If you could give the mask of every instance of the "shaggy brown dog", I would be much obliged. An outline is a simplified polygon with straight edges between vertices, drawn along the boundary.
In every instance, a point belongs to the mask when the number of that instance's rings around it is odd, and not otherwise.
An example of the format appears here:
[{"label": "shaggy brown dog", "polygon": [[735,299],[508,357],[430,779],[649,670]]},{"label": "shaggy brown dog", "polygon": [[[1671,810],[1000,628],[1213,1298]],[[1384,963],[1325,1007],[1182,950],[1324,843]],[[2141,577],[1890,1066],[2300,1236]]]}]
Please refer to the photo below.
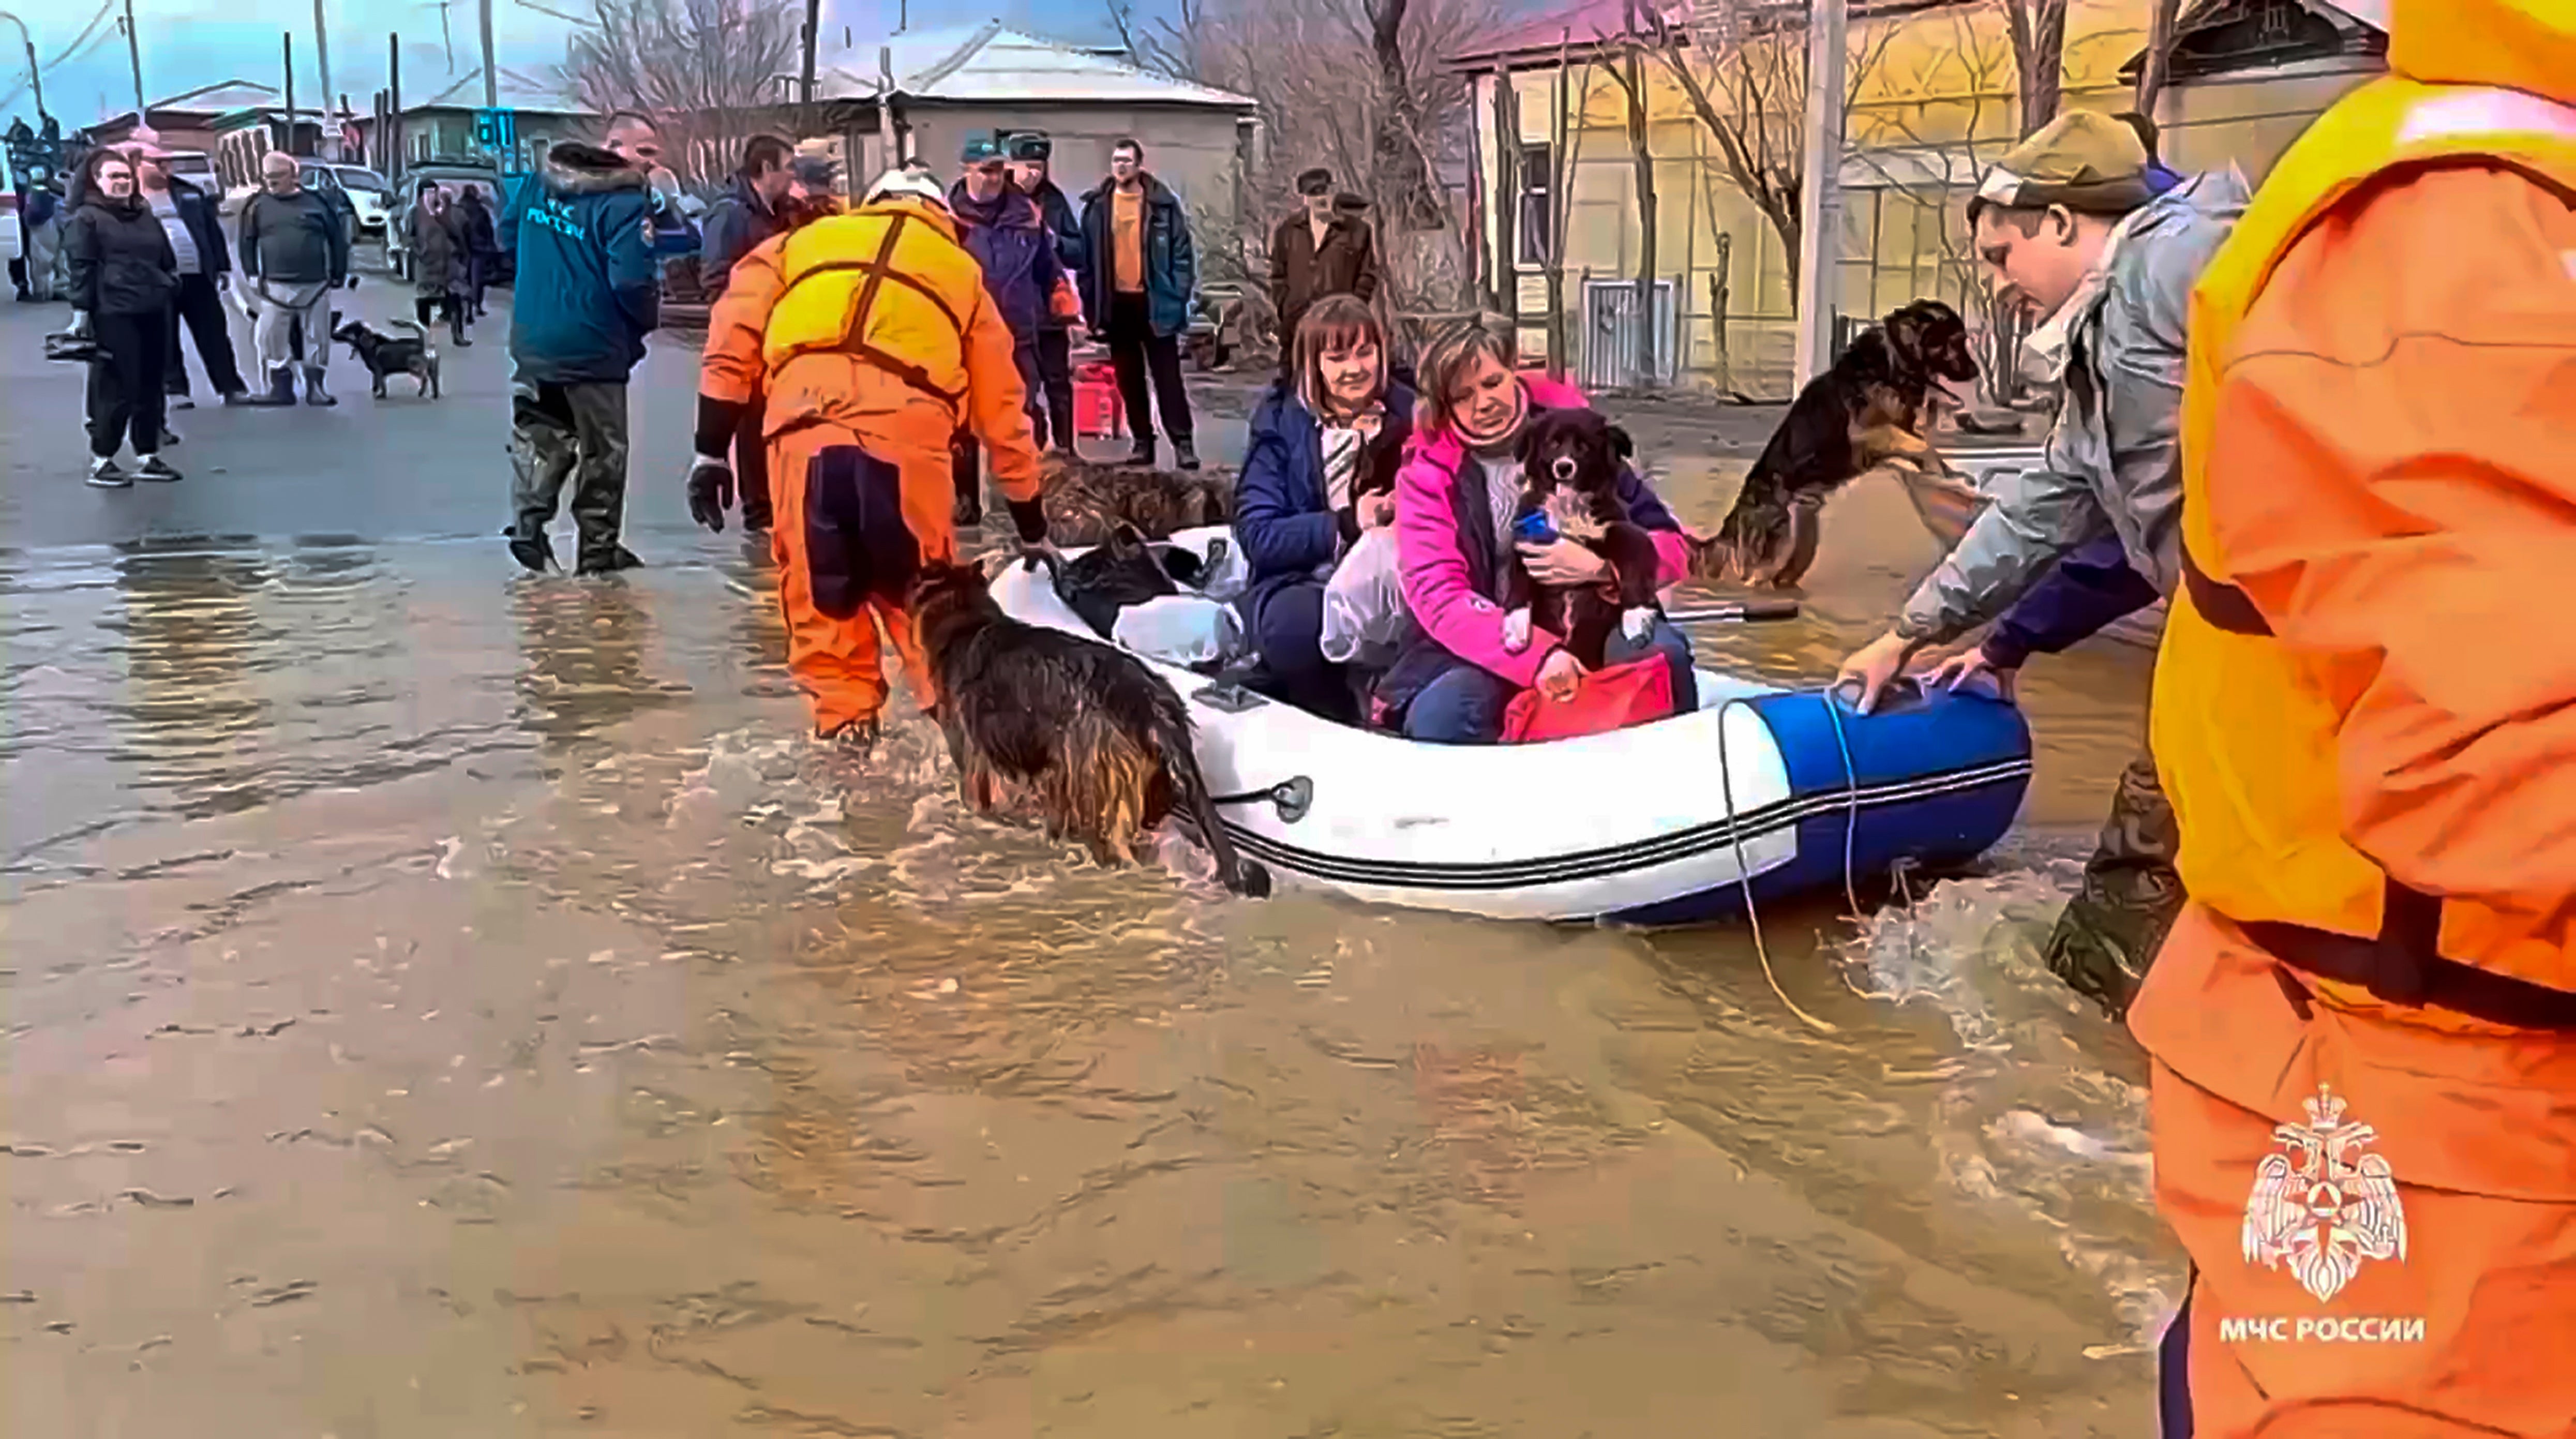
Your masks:
[{"label": "shaggy brown dog", "polygon": [[1043,500],[1050,538],[1059,545],[1077,547],[1100,544],[1123,522],[1147,540],[1165,540],[1180,530],[1231,523],[1235,477],[1221,468],[1195,474],[1107,465],[1050,454],[1044,461]]},{"label": "shaggy brown dog", "polygon": [[1978,374],[1965,323],[1951,307],[1935,300],[1919,300],[1893,311],[1860,335],[1839,359],[1801,391],[1749,473],[1732,509],[1714,536],[1691,535],[1693,573],[1701,579],[1789,587],[1811,566],[1818,541],[1818,514],[1830,493],[1893,455],[1922,456],[1931,449],[1922,436],[1928,398],[1939,381],[1972,382]]},{"label": "shaggy brown dog", "polygon": [[981,814],[992,812],[997,779],[1033,794],[1051,837],[1079,836],[1100,863],[1134,863],[1136,840],[1177,811],[1215,856],[1221,881],[1237,894],[1266,894],[1268,873],[1236,855],[1195,760],[1188,710],[1182,699],[1135,658],[1117,648],[1010,619],[991,597],[984,572],[971,566],[940,562],[924,569],[911,588],[911,607],[940,698],[936,714],[958,772],[962,800]]}]

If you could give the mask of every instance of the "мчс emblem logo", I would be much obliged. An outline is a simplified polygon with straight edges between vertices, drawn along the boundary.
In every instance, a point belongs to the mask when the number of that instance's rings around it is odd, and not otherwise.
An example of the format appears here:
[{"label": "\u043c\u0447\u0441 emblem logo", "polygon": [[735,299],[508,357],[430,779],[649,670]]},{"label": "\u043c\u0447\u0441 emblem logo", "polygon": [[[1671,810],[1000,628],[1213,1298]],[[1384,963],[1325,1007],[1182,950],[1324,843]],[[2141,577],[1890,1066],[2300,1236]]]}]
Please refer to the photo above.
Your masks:
[{"label": "\u043c\u0447\u0441 emblem logo", "polygon": [[2242,1233],[2244,1258],[2277,1269],[2286,1265],[2292,1277],[2319,1301],[2328,1301],[2354,1277],[2365,1260],[2405,1259],[2407,1244],[2406,1224],[2400,1198],[2387,1159],[2366,1149],[2377,1137],[2372,1126],[2344,1120],[2345,1103],[2322,1084],[2316,1097],[2303,1101],[2309,1122],[2276,1126],[2274,1137],[2279,1147],[2261,1161],[2247,1208]]}]

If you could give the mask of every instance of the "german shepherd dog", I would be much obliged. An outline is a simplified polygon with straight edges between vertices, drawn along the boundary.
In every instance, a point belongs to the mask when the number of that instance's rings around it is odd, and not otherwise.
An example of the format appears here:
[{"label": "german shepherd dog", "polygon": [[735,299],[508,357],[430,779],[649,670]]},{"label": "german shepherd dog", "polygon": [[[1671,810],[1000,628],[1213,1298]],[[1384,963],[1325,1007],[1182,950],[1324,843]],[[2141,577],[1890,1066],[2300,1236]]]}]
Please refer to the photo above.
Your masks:
[{"label": "german shepherd dog", "polygon": [[1749,472],[1732,509],[1714,536],[1691,535],[1694,576],[1715,581],[1790,587],[1803,577],[1816,555],[1819,511],[1830,493],[1892,456],[1926,457],[1931,449],[1923,434],[1928,398],[1940,381],[1972,383],[1978,374],[1965,323],[1951,307],[1936,300],[1918,300],[1891,312],[1861,334],[1834,364],[1804,387]]},{"label": "german shepherd dog", "polygon": [[1101,544],[1123,522],[1148,541],[1166,540],[1180,530],[1231,523],[1234,477],[1222,469],[1193,474],[1115,466],[1050,455],[1043,463],[1043,503],[1050,538],[1059,545],[1074,547]]},{"label": "german shepherd dog", "polygon": [[395,375],[409,375],[417,381],[416,395],[437,398],[440,393],[440,356],[427,333],[412,320],[396,318],[389,324],[412,332],[409,338],[385,335],[352,318],[332,331],[332,338],[346,344],[371,376],[373,398],[386,399],[386,380]]},{"label": "german shepherd dog", "polygon": [[1616,490],[1622,465],[1634,452],[1629,435],[1589,409],[1546,411],[1525,425],[1515,447],[1523,471],[1523,490],[1514,514],[1515,536],[1533,516],[1541,516],[1556,534],[1586,546],[1609,562],[1611,575],[1600,583],[1574,587],[1540,587],[1514,553],[1503,587],[1505,649],[1517,653],[1527,648],[1535,626],[1564,636],[1567,647],[1586,667],[1599,668],[1614,625],[1634,641],[1643,641],[1660,609],[1655,593],[1659,560],[1649,535],[1632,521]]},{"label": "german shepherd dog", "polygon": [[1268,892],[1268,872],[1237,857],[1195,760],[1189,714],[1182,699],[1135,658],[1113,647],[1010,619],[992,598],[982,569],[944,561],[926,567],[911,585],[911,607],[940,698],[936,716],[959,774],[961,799],[979,814],[993,811],[996,779],[1026,788],[1036,796],[1050,837],[1080,836],[1099,863],[1134,863],[1137,839],[1177,810],[1214,855],[1222,882],[1234,893],[1257,896]]}]

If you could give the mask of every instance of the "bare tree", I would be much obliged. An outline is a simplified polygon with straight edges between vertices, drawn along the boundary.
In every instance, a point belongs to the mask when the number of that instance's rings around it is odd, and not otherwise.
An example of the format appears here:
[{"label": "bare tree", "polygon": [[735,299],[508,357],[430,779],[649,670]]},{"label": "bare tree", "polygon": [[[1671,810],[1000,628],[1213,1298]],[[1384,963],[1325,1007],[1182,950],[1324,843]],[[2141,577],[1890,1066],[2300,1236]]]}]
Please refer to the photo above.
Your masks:
[{"label": "bare tree", "polygon": [[2020,105],[2019,126],[2021,135],[2028,136],[2057,117],[2061,104],[2068,0],[1999,0],[2005,16],[2016,64]]},{"label": "bare tree", "polygon": [[[1641,230],[1638,264],[1635,276],[1632,318],[1636,326],[1632,364],[1632,383],[1649,384],[1656,375],[1653,293],[1656,276],[1658,213],[1650,128],[1650,97],[1638,35],[1642,32],[1639,0],[1626,0],[1624,36],[1616,43],[1616,58],[1605,57],[1604,68],[1622,92]],[[1602,47],[1608,51],[1613,45],[1605,36]]]},{"label": "bare tree", "polygon": [[1491,23],[1496,0],[1317,0],[1291,5],[1252,0],[1182,0],[1174,17],[1144,26],[1124,0],[1109,0],[1110,20],[1138,65],[1255,98],[1275,163],[1246,178],[1245,192],[1259,214],[1281,214],[1295,204],[1289,180],[1298,170],[1320,163],[1361,196],[1379,225],[1393,299],[1400,305],[1449,305],[1463,301],[1470,276],[1457,209],[1442,177],[1464,163],[1467,119],[1474,98],[1469,80],[1442,63],[1445,55]]},{"label": "bare tree", "polygon": [[572,33],[559,74],[566,87],[585,105],[599,110],[634,109],[654,116],[664,129],[667,162],[683,180],[708,184],[733,170],[743,140],[780,122],[778,77],[790,70],[799,49],[801,11],[792,0],[592,0],[596,26]]},{"label": "bare tree", "polygon": [[[1701,0],[1687,28],[1675,26],[1654,4],[1639,5],[1633,14],[1643,27],[1642,43],[1676,82],[1694,116],[1715,141],[1727,175],[1768,221],[1784,246],[1792,291],[1797,287],[1801,229],[1799,214],[1803,179],[1802,129],[1807,97],[1805,12],[1747,0]],[[1856,27],[1845,74],[1847,109],[1886,50],[1896,26]]]},{"label": "bare tree", "polygon": [[2149,34],[2136,87],[2134,107],[2138,113],[2152,120],[2159,97],[2170,71],[2171,55],[2178,23],[2179,0],[2152,0]]}]

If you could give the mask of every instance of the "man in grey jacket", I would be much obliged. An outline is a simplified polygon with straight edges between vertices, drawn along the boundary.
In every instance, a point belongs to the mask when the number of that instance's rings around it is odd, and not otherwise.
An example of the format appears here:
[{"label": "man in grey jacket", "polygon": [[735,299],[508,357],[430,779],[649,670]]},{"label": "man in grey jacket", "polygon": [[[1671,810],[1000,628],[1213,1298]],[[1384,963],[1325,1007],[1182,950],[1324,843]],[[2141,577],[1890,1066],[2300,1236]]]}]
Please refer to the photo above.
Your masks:
[{"label": "man in grey jacket", "polygon": [[[2063,381],[2063,400],[2039,467],[2003,486],[1956,547],[1915,591],[1892,629],[1845,661],[1839,681],[1859,685],[1864,712],[1921,647],[1952,641],[1998,616],[2067,553],[2104,534],[2116,535],[2130,567],[2169,597],[2179,581],[2179,432],[2189,294],[2246,203],[2246,185],[2233,171],[2174,180],[2158,174],[2135,131],[2113,117],[2075,111],[2052,122],[2003,155],[1969,204],[1969,224],[1999,306],[2019,304],[2039,325],[2027,347]],[[2116,1011],[2158,948],[2181,894],[2165,835],[2173,828],[2148,755],[2131,766],[2078,904],[2071,906],[2050,946],[2051,968]]]},{"label": "man in grey jacket", "polygon": [[305,343],[306,401],[319,407],[336,403],[322,386],[331,342],[331,294],[350,279],[347,230],[325,197],[301,187],[298,162],[281,150],[263,156],[263,189],[246,203],[239,218],[239,267],[236,283],[245,309],[254,311],[254,346],[269,388],[250,402],[259,405],[295,404],[291,331],[300,323]]}]

